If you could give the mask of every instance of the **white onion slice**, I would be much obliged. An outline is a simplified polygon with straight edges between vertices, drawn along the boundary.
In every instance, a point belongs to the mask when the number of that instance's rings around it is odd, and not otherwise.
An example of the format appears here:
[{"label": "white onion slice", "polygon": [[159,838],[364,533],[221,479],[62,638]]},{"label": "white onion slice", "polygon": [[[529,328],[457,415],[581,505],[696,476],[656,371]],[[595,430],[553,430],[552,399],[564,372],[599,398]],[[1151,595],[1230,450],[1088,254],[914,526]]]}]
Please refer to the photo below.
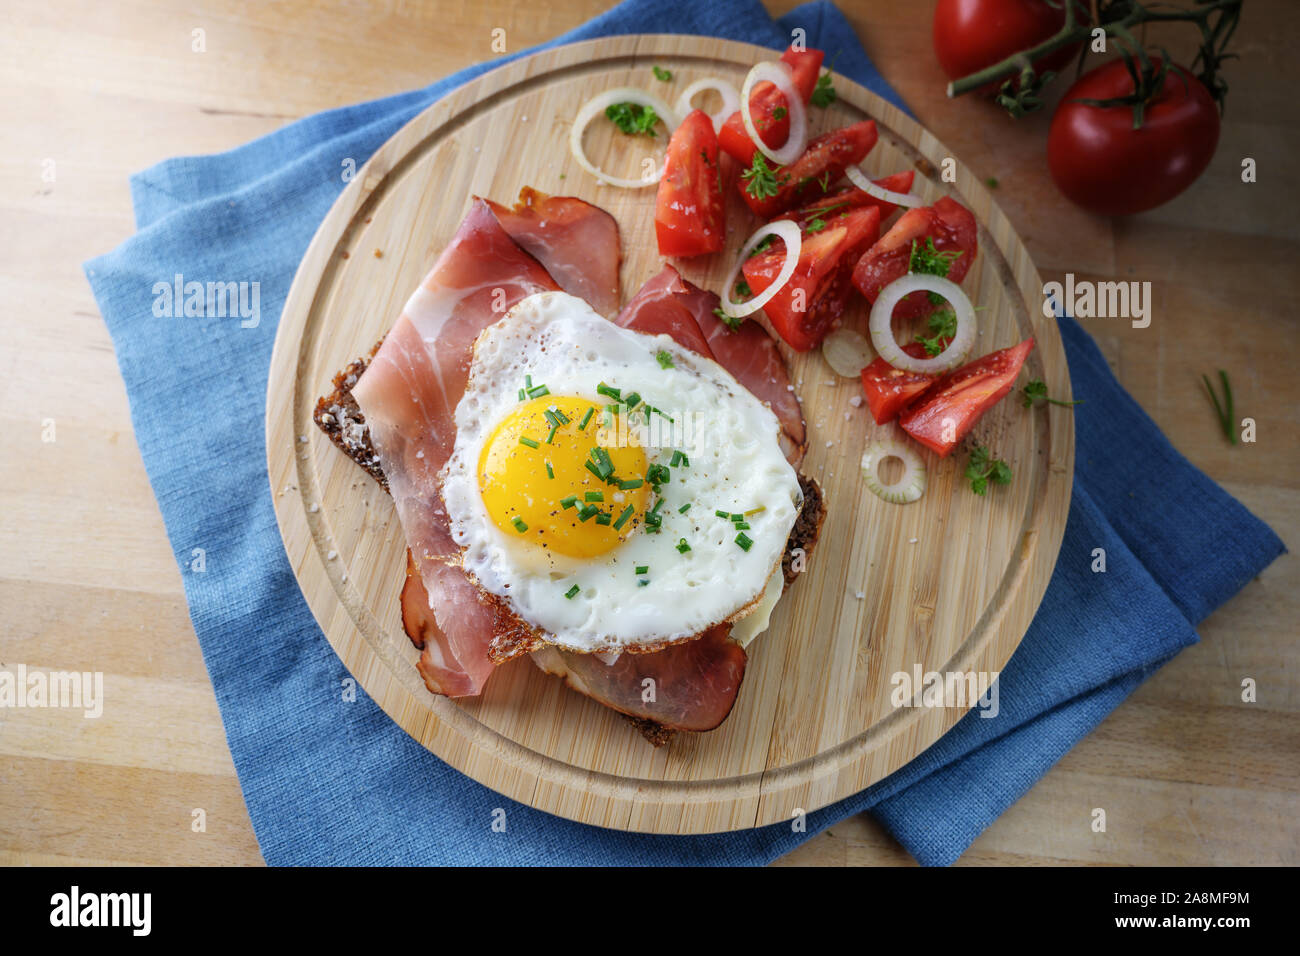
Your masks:
[{"label": "white onion slice", "polygon": [[[969,299],[957,284],[945,278],[933,275],[909,273],[884,287],[872,308],[869,325],[872,343],[881,357],[894,368],[904,371],[933,374],[948,371],[961,363],[973,348],[976,334],[974,309]],[[891,322],[893,309],[905,295],[918,291],[933,292],[945,298],[953,308],[958,323],[955,335],[943,352],[928,359],[915,358],[905,353],[895,339]]]},{"label": "white onion slice", "polygon": [[[725,281],[721,298],[723,312],[734,318],[745,317],[757,311],[775,296],[793,275],[801,249],[801,230],[795,222],[788,220],[777,220],[759,228],[746,242],[740,251],[737,262]],[[733,303],[731,296],[743,266],[756,246],[769,235],[781,238],[785,244],[785,260],[775,281],[760,293],[744,303]]]},{"label": "white onion slice", "polygon": [[728,118],[740,108],[740,96],[734,85],[720,78],[710,77],[695,81],[684,90],[675,103],[675,110],[682,119],[694,109],[690,101],[699,93],[708,90],[715,90],[722,96],[722,105],[718,111],[709,115],[714,127],[715,133],[719,131]]},{"label": "white onion slice", "polygon": [[663,165],[659,166],[653,178],[628,179],[611,176],[598,168],[587,158],[583,145],[583,137],[587,127],[596,116],[603,115],[606,108],[612,105],[625,102],[652,108],[667,128],[670,135],[680,123],[680,118],[675,110],[658,97],[643,90],[627,87],[610,89],[598,94],[582,106],[574,120],[569,139],[570,150],[581,167],[604,183],[622,188],[637,189],[657,184],[663,174]]},{"label": "white onion slice", "polygon": [[[927,486],[927,474],[924,464],[916,450],[907,442],[894,439],[885,439],[872,442],[864,452],[861,463],[863,480],[871,492],[889,503],[910,503],[922,498]],[[898,457],[904,465],[904,473],[898,480],[886,486],[879,477],[879,466],[886,458]]]},{"label": "white onion slice", "polygon": [[830,333],[822,343],[823,356],[836,374],[846,378],[857,378],[863,369],[874,359],[875,355],[870,343],[859,333],[850,329],[841,328]]},{"label": "white onion slice", "polygon": [[[745,129],[754,145],[770,160],[780,166],[788,165],[802,155],[807,145],[807,120],[805,106],[794,85],[792,73],[787,65],[778,61],[764,61],[755,65],[747,76],[740,94],[740,110]],[[784,95],[787,105],[787,114],[790,125],[787,140],[779,149],[774,150],[767,146],[757,131],[749,107],[750,97],[754,86],[761,81],[772,82]]]},{"label": "white onion slice", "polygon": [[909,193],[900,193],[883,188],[869,179],[858,166],[850,164],[845,170],[846,177],[859,189],[879,200],[900,206],[912,208],[923,206],[924,202],[922,198]]}]

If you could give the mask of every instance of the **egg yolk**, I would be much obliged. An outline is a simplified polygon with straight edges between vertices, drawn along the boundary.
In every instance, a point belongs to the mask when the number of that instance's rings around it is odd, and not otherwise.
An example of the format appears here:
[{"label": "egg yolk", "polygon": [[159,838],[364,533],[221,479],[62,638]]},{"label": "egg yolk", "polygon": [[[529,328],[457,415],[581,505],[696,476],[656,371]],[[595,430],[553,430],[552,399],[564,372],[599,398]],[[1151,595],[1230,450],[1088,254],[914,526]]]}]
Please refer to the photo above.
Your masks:
[{"label": "egg yolk", "polygon": [[[483,447],[478,465],[479,486],[489,517],[505,533],[571,557],[592,557],[608,552],[632,534],[644,516],[650,489],[645,480],[648,457],[625,428],[620,443],[608,408],[581,397],[547,395],[522,402],[493,431]],[[620,483],[638,485],[621,489]]]}]

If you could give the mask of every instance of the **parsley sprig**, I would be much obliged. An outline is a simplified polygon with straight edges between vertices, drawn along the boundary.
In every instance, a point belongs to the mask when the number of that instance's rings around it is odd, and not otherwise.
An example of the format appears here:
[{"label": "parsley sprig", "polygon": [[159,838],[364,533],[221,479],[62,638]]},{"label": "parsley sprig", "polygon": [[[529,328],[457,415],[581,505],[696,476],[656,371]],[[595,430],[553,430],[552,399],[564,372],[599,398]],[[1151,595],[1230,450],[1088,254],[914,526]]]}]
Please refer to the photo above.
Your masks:
[{"label": "parsley sprig", "polygon": [[819,77],[811,98],[811,104],[821,108],[826,108],[837,99],[837,93],[832,84],[831,76],[828,71]]},{"label": "parsley sprig", "polygon": [[750,168],[742,172],[741,177],[746,183],[745,191],[751,196],[758,199],[770,198],[777,195],[779,188],[789,182],[789,175],[778,178],[776,174],[778,167],[774,168],[768,165],[766,159],[760,151],[756,150]]},{"label": "parsley sprig", "polygon": [[929,355],[936,356],[943,352],[949,342],[957,333],[957,319],[955,313],[950,310],[943,310],[932,314],[928,321],[928,328],[933,333],[931,337],[918,336],[916,341],[921,344]]},{"label": "parsley sprig", "polygon": [[940,251],[934,245],[933,239],[927,236],[922,246],[916,239],[912,241],[908,272],[946,277],[954,260],[963,254],[963,250]]},{"label": "parsley sprig", "polygon": [[609,105],[604,114],[624,133],[630,135],[644,134],[653,137],[655,136],[654,127],[658,122],[659,118],[653,108],[627,102]]},{"label": "parsley sprig", "polygon": [[671,82],[673,77],[672,72],[656,65],[651,68],[655,77],[655,78],[663,82]]},{"label": "parsley sprig", "polygon": [[715,315],[732,331],[736,331],[745,320],[745,316],[733,316],[725,312],[720,306],[712,310]]},{"label": "parsley sprig", "polygon": [[1022,405],[1027,408],[1033,407],[1038,400],[1048,403],[1066,407],[1070,407],[1082,403],[1082,400],[1066,401],[1052,398],[1048,395],[1046,384],[1041,380],[1034,379],[1022,388]]},{"label": "parsley sprig", "polygon": [[1010,483],[1012,475],[1010,467],[1003,461],[993,458],[986,446],[978,445],[972,449],[969,462],[965,471],[965,477],[970,480],[971,489],[975,494],[982,495],[986,493],[990,480],[996,484],[1005,485]]}]

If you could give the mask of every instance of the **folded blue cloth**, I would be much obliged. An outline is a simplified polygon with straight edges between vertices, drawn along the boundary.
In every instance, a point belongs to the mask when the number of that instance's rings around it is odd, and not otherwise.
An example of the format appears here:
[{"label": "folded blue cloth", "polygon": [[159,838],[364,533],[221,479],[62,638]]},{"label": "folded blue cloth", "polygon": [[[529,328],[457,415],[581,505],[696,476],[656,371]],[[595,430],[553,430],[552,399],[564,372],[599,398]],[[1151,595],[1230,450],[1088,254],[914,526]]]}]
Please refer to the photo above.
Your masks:
[{"label": "folded blue cloth", "polygon": [[[363,694],[356,703],[340,702],[340,683],[347,675],[300,595],[279,539],[265,467],[263,419],[268,367],[280,311],[301,256],[341,187],[340,156],[362,162],[412,116],[445,93],[510,57],[467,69],[419,91],[313,116],[224,155],[169,160],[132,178],[138,234],[84,267],[112,336],[128,392],[135,433],[184,578],[187,597],[256,835],[269,864],[755,864],[770,861],[848,814],[871,811],[922,864],[948,864],[1149,674],[1197,637],[1192,626],[1242,587],[1284,549],[1274,533],[1178,454],[1114,379],[1089,336],[1069,318],[1060,321],[1078,406],[1075,491],[1060,557],[1040,611],[999,683],[1000,715],[986,720],[972,712],[924,754],[877,786],[808,816],[806,834],[785,825],[692,838],[630,834],[577,824],[518,805],[468,779],[420,747]],[[807,30],[807,43],[834,55],[836,68],[894,103],[900,102],[870,64],[846,21],[829,2],[807,3],[774,23],[755,0],[722,0],[681,6],[630,0],[553,43],[624,33],[671,32],[739,39],[782,50],[796,26]],[[180,274],[188,281],[259,281],[260,320],[155,317],[153,286]],[[1092,551],[1106,549],[1107,572],[1092,573]],[[492,811],[507,808],[507,829],[492,832]],[[194,548],[205,550],[204,571],[193,570]]]}]

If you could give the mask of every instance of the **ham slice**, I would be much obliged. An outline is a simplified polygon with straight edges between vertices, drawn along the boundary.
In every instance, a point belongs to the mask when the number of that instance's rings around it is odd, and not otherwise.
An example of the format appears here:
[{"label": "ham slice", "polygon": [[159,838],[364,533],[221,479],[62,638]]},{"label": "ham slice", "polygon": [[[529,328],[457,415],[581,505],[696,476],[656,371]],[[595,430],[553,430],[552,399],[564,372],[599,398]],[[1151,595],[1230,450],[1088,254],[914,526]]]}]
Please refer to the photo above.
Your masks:
[{"label": "ham slice", "polygon": [[437,477],[455,445],[454,411],[466,387],[473,343],[480,332],[529,294],[559,289],[547,272],[512,240],[483,201],[476,200],[457,232],[409,302],[352,391],[365,419],[433,616],[422,628],[428,663],[422,670],[430,690],[453,696],[479,693],[493,668],[487,652],[494,636],[494,611],[478,601],[478,591],[452,560],[457,553],[442,506]]},{"label": "ham slice", "polygon": [[648,334],[668,334],[680,344],[718,362],[761,401],[769,405],[781,424],[783,453],[797,469],[806,449],[806,430],[801,408],[790,382],[787,368],[774,338],[757,321],[745,321],[733,332],[714,312],[720,305],[719,297],[684,280],[673,266],[666,264],[662,271],[646,282],[615,319],[618,325]]},{"label": "ham slice", "polygon": [[[629,716],[649,720],[673,730],[704,731],[715,729],[730,714],[743,678],[747,660],[745,650],[729,639],[730,625],[725,624],[709,629],[699,639],[649,654],[623,653],[613,664],[606,664],[594,655],[575,654],[549,646],[532,654],[534,662],[545,671],[559,677],[573,689]],[[649,688],[653,689],[653,698],[647,702]],[[646,678],[653,679],[653,685],[646,684]]]},{"label": "ham slice", "polygon": [[617,311],[619,303],[619,271],[621,252],[617,223],[612,216],[600,208],[575,197],[554,197],[524,186],[513,209],[488,200],[488,204],[504,229],[520,247],[537,259],[563,290],[584,299],[598,312],[608,317]]}]

